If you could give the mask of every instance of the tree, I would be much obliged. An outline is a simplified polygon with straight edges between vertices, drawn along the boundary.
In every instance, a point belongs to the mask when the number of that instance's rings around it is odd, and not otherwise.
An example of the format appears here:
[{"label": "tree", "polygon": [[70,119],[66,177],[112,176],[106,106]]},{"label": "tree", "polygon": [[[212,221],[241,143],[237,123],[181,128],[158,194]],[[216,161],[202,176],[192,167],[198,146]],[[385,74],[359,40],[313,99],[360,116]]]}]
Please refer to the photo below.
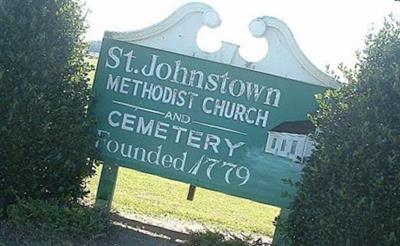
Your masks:
[{"label": "tree", "polygon": [[345,69],[345,74],[349,81],[348,85],[336,91],[329,91],[319,98],[319,110],[311,119],[322,132],[315,138],[318,143],[315,150],[303,172],[303,179],[298,185],[298,192],[291,206],[292,211],[286,223],[286,238],[294,245],[400,245],[400,75],[400,24],[391,18],[385,20],[383,28],[376,33],[367,34],[365,48],[358,56],[358,62],[353,70]]},{"label": "tree", "polygon": [[90,66],[84,60],[86,45],[82,40],[86,29],[80,5],[76,0],[0,0],[0,210],[15,202],[17,198],[56,199],[61,202],[75,200],[84,195],[84,179],[94,173],[92,158],[97,154],[94,147],[95,136],[91,131],[94,120],[86,111],[91,99],[87,76]]}]

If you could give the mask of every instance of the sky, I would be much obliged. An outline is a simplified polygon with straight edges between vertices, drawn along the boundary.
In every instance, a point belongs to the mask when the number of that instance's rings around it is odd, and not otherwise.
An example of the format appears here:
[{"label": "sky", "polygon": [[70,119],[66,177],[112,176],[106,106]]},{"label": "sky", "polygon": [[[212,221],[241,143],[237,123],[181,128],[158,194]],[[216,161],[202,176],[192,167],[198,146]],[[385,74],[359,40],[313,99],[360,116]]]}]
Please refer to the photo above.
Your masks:
[{"label": "sky", "polygon": [[[221,40],[241,45],[239,51],[243,58],[250,61],[256,61],[261,59],[267,51],[266,40],[253,37],[248,30],[248,24],[255,18],[262,16],[272,16],[280,19],[286,23],[291,30],[298,44],[308,59],[324,72],[326,64],[335,67],[341,62],[350,67],[355,63],[355,51],[363,48],[365,35],[373,28],[378,30],[381,26],[385,17],[392,13],[396,17],[400,17],[400,3],[393,0],[305,0],[299,1],[287,0],[203,0],[201,2],[208,4],[218,12],[222,21],[221,25],[216,29],[205,28],[201,29],[197,41],[200,48],[209,52],[218,50]],[[88,40],[101,40],[105,30],[112,31],[130,31],[144,28],[162,21],[181,6],[193,1],[181,0],[81,0],[86,2],[86,7],[89,11],[87,17],[89,28],[86,38]]]}]

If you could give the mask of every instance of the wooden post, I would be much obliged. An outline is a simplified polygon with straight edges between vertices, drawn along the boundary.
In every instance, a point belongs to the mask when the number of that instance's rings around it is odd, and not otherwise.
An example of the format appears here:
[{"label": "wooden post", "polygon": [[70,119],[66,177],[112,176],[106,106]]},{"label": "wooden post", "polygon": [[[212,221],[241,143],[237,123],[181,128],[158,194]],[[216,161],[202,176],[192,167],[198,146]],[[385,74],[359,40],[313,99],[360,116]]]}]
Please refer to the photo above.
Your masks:
[{"label": "wooden post", "polygon": [[118,170],[118,166],[114,165],[110,165],[106,163],[104,163],[102,169],[98,187],[96,197],[95,206],[101,208],[105,209],[110,210],[114,193],[117,178]]},{"label": "wooden post", "polygon": [[193,201],[196,189],[196,186],[195,186],[191,184],[190,184],[188,193],[187,198],[187,200],[192,201]]},{"label": "wooden post", "polygon": [[289,210],[287,209],[281,208],[280,214],[277,223],[274,234],[273,239],[272,246],[285,246],[289,245],[286,241],[283,235],[282,230],[282,223],[286,220],[289,213]]}]

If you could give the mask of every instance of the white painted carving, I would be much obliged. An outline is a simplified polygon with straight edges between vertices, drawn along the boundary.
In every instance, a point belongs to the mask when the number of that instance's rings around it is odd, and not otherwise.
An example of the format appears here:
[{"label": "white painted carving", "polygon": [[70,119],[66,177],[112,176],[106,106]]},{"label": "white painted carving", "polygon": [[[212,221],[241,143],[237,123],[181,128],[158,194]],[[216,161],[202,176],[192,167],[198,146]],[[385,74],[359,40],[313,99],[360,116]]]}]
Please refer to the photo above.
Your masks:
[{"label": "white painted carving", "polygon": [[222,46],[218,51],[210,53],[202,51],[197,45],[197,34],[201,27],[206,26],[213,28],[218,27],[221,21],[217,12],[211,7],[205,4],[199,3],[189,3],[176,10],[173,14],[164,20],[157,24],[141,30],[129,32],[105,32],[105,37],[129,42],[182,54],[201,58],[275,75],[300,81],[307,83],[335,88],[339,88],[339,83],[334,80],[314,66],[306,57],[300,49],[287,25],[277,18],[266,16],[254,19],[249,26],[250,31],[253,36],[257,38],[265,38],[268,43],[268,51],[265,57],[259,61],[255,62],[249,62],[242,58],[238,52],[239,46],[235,44],[227,42],[222,42]]}]

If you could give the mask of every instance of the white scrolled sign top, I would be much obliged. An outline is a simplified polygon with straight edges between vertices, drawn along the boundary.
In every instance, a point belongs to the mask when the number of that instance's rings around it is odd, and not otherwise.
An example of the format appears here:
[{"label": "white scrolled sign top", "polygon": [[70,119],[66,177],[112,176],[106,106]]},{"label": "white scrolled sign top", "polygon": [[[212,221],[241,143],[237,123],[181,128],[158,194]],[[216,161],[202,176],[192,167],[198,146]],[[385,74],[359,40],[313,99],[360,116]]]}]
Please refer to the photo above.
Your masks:
[{"label": "white scrolled sign top", "polygon": [[164,20],[150,27],[136,31],[124,32],[105,32],[105,37],[128,42],[182,54],[201,58],[279,76],[300,81],[311,84],[333,88],[337,88],[341,85],[328,75],[321,71],[308,60],[297,44],[290,30],[285,23],[276,18],[267,16],[257,18],[252,21],[249,26],[250,31],[254,37],[267,39],[268,45],[268,51],[266,56],[258,62],[249,62],[242,58],[238,51],[240,46],[227,42],[222,42],[222,46],[218,51],[210,53],[202,51],[197,45],[197,34],[201,27],[206,26],[213,28],[218,27],[221,21],[217,12],[211,7],[202,3],[189,3],[176,10],[175,12]]}]

